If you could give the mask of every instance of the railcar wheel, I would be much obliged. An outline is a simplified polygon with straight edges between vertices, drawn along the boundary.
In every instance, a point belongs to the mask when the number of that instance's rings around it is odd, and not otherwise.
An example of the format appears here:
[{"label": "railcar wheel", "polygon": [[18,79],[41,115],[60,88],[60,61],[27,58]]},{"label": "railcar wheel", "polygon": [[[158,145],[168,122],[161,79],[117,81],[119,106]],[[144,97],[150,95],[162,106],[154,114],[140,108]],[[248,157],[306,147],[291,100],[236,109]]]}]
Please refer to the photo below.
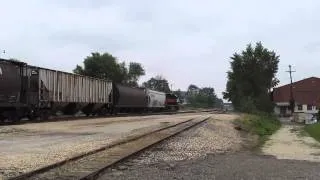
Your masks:
[{"label": "railcar wheel", "polygon": [[34,111],[33,110],[29,110],[31,111],[27,114],[27,118],[32,121],[33,119],[34,121],[37,117]]},{"label": "railcar wheel", "polygon": [[102,109],[98,112],[98,116],[106,116],[110,114],[111,113],[109,109],[104,108]]},{"label": "railcar wheel", "polygon": [[4,116],[0,115],[0,122],[4,122],[6,118]]},{"label": "railcar wheel", "polygon": [[48,120],[49,118],[49,111],[45,110],[44,110],[40,112],[40,120]]},{"label": "railcar wheel", "polygon": [[117,115],[119,111],[119,109],[118,108],[114,108],[112,114]]},{"label": "railcar wheel", "polygon": [[31,121],[35,120],[36,118],[36,116],[32,114],[28,114],[30,115],[27,115],[27,118]]}]

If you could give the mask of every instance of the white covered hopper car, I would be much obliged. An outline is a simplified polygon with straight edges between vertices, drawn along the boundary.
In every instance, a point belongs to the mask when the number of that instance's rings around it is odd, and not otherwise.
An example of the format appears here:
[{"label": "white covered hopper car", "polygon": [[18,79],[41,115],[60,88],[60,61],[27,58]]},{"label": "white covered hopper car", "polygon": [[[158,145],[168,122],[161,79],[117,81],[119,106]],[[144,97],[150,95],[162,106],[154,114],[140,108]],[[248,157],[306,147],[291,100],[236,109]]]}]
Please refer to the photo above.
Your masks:
[{"label": "white covered hopper car", "polygon": [[149,110],[153,111],[162,110],[165,108],[166,96],[166,94],[162,92],[152,90],[148,89],[146,89],[146,93],[148,101],[147,100],[148,104],[147,105]]}]

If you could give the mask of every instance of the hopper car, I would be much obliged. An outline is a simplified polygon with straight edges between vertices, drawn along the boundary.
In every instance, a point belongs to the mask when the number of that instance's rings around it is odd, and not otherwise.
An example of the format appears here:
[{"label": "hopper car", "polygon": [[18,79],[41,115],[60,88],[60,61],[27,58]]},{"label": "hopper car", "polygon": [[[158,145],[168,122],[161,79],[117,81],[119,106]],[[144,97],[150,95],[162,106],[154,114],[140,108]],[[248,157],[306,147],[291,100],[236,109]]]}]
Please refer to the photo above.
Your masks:
[{"label": "hopper car", "polygon": [[22,118],[35,119],[48,119],[49,116],[56,115],[58,111],[66,115],[73,115],[80,112],[88,116],[93,115],[97,115],[101,116],[111,114],[137,112],[143,113],[153,111],[157,111],[178,110],[178,106],[177,97],[173,94],[160,92],[145,88],[135,88],[111,82],[111,81],[60,71],[29,65],[27,63],[8,60],[0,59],[0,121],[8,120],[13,121],[18,121]]}]

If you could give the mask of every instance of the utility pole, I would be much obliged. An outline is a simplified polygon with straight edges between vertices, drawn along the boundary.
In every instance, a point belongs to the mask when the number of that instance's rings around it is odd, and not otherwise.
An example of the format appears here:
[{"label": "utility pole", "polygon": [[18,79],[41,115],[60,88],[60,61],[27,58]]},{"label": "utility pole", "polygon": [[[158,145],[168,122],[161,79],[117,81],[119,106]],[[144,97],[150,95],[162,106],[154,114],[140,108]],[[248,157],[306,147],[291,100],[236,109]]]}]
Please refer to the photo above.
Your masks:
[{"label": "utility pole", "polygon": [[0,53],[0,57],[1,59],[1,54],[5,54],[6,53],[5,50],[1,50],[2,52]]},{"label": "utility pole", "polygon": [[289,65],[289,71],[285,71],[288,72],[289,72],[290,76],[290,82],[291,80],[290,87],[290,105],[291,111],[293,114],[294,110],[294,105],[295,103],[293,95],[293,86],[292,77],[292,73],[296,71],[292,71],[292,67],[293,66]]}]

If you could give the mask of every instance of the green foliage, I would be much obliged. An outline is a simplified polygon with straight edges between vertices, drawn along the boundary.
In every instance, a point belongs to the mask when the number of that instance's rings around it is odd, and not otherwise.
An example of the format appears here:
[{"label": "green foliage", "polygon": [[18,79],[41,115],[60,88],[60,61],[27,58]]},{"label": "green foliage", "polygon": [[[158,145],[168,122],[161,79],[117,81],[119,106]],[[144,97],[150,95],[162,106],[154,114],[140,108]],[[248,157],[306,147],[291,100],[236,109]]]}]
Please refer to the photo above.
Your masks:
[{"label": "green foliage", "polygon": [[143,83],[143,86],[150,89],[163,92],[168,93],[172,91],[170,90],[168,81],[164,78],[160,76],[156,76],[156,77],[150,79],[146,82]]},{"label": "green foliage", "polygon": [[188,91],[188,92],[192,91],[200,89],[199,88],[199,87],[193,84],[191,84],[190,86],[189,84]]},{"label": "green foliage", "polygon": [[224,107],[224,103],[222,99],[218,98],[217,98],[215,102],[214,107],[217,108],[223,109]]},{"label": "green foliage", "polygon": [[191,107],[202,108],[211,108],[216,107],[217,103],[219,103],[218,106],[221,106],[221,101],[223,102],[224,101],[220,100],[219,101],[214,91],[214,88],[208,87],[200,88],[195,85],[190,85],[187,92],[187,100]]},{"label": "green foliage", "polygon": [[240,53],[242,54],[235,53],[231,58],[231,69],[228,73],[228,81],[226,86],[226,90],[223,94],[225,99],[232,102],[235,109],[240,111],[247,112],[263,111],[264,112],[273,112],[273,104],[269,98],[269,94],[272,88],[276,86],[280,82],[275,76],[278,70],[279,56],[276,55],[274,51],[270,51],[264,47],[259,41],[254,48],[249,44],[245,50]]},{"label": "green foliage", "polygon": [[320,141],[320,123],[317,123],[313,124],[305,126],[304,130],[312,137],[318,141]]},{"label": "green foliage", "polygon": [[243,97],[240,102],[238,109],[239,111],[247,113],[253,112],[257,112],[256,105],[255,107],[254,100],[250,97]]},{"label": "green foliage", "polygon": [[129,66],[129,70],[128,74],[130,81],[135,82],[137,82],[140,76],[141,76],[145,75],[145,71],[140,63],[132,62],[130,62]]},{"label": "green foliage", "polygon": [[84,60],[84,67],[77,65],[73,72],[79,74],[98,78],[107,79],[113,81],[117,83],[121,83],[133,86],[138,86],[137,82],[140,76],[145,75],[145,72],[141,64],[134,62],[129,63],[129,70],[124,62],[118,62],[117,58],[108,53],[101,54],[96,52],[97,53],[93,53]]},{"label": "green foliage", "polygon": [[281,123],[280,122],[275,116],[266,114],[254,115],[250,114],[246,114],[240,119],[235,122],[241,127],[241,128],[249,132],[257,135],[262,138],[271,135],[281,127]]}]

